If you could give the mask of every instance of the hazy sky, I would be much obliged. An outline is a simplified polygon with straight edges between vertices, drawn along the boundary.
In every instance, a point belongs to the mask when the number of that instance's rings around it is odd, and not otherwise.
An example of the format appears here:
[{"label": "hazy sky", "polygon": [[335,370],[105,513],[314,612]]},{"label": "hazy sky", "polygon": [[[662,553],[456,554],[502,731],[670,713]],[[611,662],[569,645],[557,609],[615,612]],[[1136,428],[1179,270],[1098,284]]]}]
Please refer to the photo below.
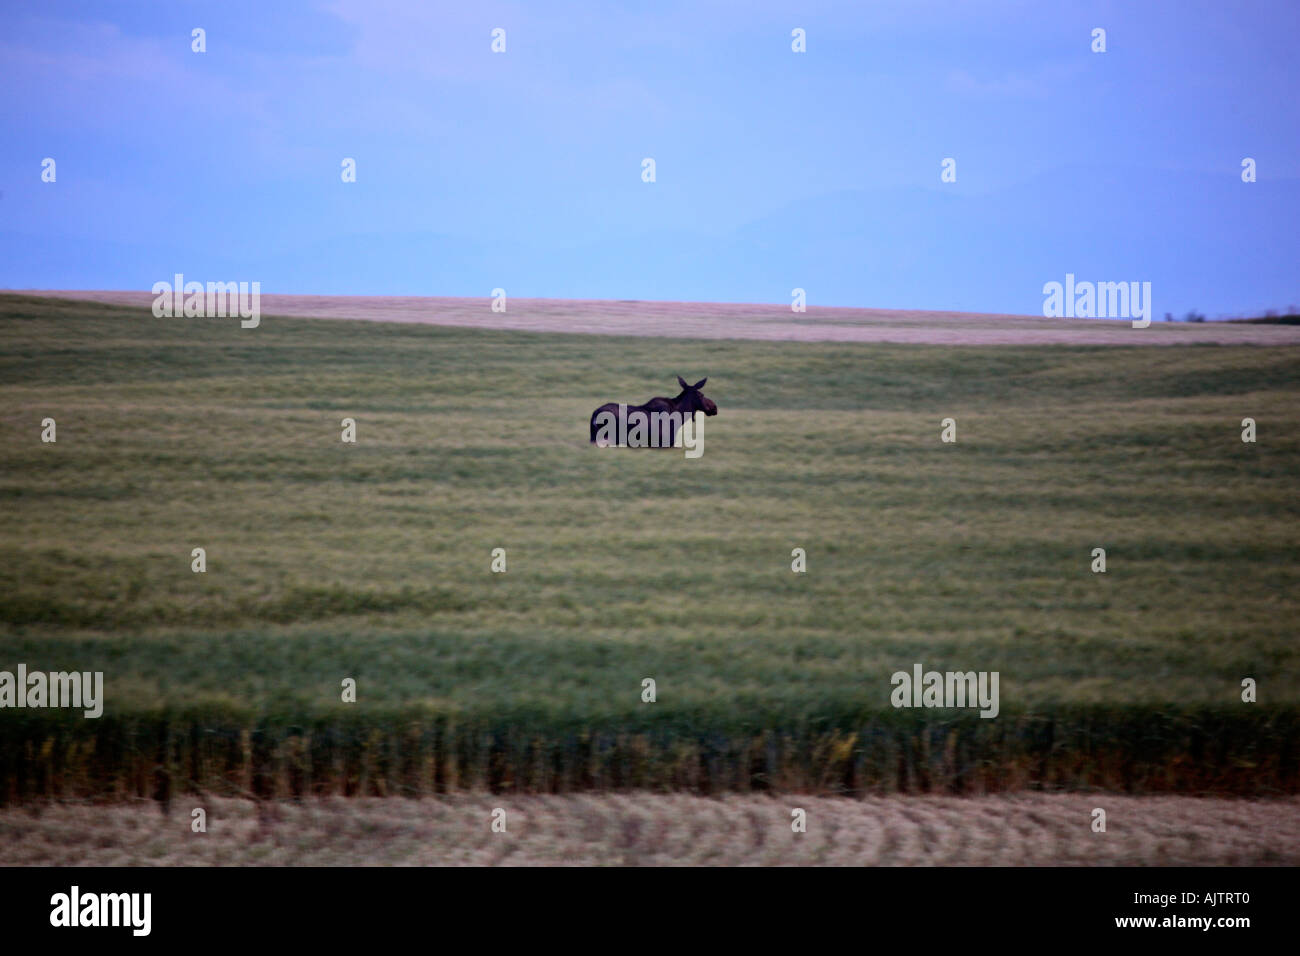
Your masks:
[{"label": "hazy sky", "polygon": [[[1039,313],[1043,284],[1074,272],[1081,280],[1152,282],[1155,312],[1240,313],[1300,304],[1300,56],[1300,4],[1293,2],[1058,2],[879,0],[850,3],[429,3],[359,0],[319,3],[45,2],[5,8],[0,42],[0,287],[145,288],[182,270],[189,279],[261,281],[263,292],[491,295],[683,299],[788,302],[796,285],[816,304]],[[956,159],[957,182],[940,182],[941,160]],[[1258,182],[1241,182],[1242,158],[1256,160]],[[340,181],[343,158],[356,159],[357,182]],[[1091,52],[1093,28],[1105,28],[1107,53]],[[192,28],[206,30],[206,53],[191,52]],[[806,30],[807,53],[791,52],[793,28]],[[657,182],[642,182],[642,158],[655,158]],[[494,27],[506,30],[506,53],[490,51]],[[41,182],[43,158],[56,160],[56,182]]]}]

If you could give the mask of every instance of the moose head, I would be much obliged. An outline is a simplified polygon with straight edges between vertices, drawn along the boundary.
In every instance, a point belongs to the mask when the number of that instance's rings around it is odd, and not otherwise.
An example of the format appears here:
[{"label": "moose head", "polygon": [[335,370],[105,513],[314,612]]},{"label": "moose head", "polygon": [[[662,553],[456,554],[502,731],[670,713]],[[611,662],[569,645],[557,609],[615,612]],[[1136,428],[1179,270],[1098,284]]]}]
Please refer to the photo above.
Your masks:
[{"label": "moose head", "polygon": [[677,380],[682,389],[682,393],[677,396],[674,402],[678,410],[686,414],[693,414],[697,411],[703,411],[706,416],[715,416],[718,410],[714,402],[702,394],[700,390],[706,383],[707,377],[692,385],[688,385],[681,376],[677,376]]}]

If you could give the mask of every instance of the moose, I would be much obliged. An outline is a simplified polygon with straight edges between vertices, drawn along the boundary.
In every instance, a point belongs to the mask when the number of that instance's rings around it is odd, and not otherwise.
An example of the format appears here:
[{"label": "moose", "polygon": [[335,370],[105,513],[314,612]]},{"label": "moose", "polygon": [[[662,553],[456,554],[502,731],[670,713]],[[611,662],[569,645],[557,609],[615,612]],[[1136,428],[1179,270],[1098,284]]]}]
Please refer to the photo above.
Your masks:
[{"label": "moose", "polygon": [[[682,390],[675,398],[655,397],[643,404],[622,406],[617,403],[608,403],[593,411],[590,422],[590,442],[598,445],[617,444],[619,435],[626,436],[630,447],[672,447],[682,424],[700,411],[709,417],[717,415],[717,405],[699,391],[705,385],[707,377],[690,386],[678,375],[677,380]],[[639,432],[647,436],[644,441],[633,441]],[[620,424],[620,408],[625,409],[625,417]]]}]

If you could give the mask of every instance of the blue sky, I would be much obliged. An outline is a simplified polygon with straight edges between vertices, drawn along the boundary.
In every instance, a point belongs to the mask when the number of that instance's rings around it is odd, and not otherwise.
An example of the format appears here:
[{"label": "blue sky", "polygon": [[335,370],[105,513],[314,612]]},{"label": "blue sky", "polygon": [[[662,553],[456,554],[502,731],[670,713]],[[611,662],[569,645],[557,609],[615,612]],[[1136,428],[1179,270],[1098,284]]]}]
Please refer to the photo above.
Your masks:
[{"label": "blue sky", "polygon": [[[48,3],[3,12],[0,58],[0,288],[147,288],[179,271],[196,280],[260,281],[264,292],[485,296],[499,286],[512,296],[786,302],[797,285],[812,304],[1040,313],[1043,284],[1073,273],[1083,281],[1152,281],[1155,313],[1243,314],[1300,303],[1300,56],[1300,3],[873,0],[869,3],[428,3],[352,0],[324,3]],[[1090,51],[1092,28],[1107,30],[1107,53]],[[357,183],[340,181],[342,158],[357,160]],[[191,28],[205,28],[207,53],[191,52]],[[956,159],[957,182],[940,183],[940,162]],[[1256,159],[1258,182],[1241,182],[1242,158]],[[792,28],[807,31],[807,53],[790,51]],[[506,53],[490,52],[492,28],[506,29]],[[57,160],[57,182],[41,182],[42,158]],[[642,158],[656,159],[657,182],[641,182]]]}]

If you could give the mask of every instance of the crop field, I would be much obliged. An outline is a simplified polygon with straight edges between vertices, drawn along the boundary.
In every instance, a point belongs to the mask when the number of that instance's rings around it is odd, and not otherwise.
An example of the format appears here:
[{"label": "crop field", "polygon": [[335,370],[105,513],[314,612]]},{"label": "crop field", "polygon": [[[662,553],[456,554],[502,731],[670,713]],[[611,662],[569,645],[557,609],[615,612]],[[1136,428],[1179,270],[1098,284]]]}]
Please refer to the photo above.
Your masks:
[{"label": "crop field", "polygon": [[[45,708],[0,711],[0,803],[59,797],[110,800],[204,791],[232,796],[381,795],[484,791],[536,794],[623,790],[873,795],[1046,789],[1275,795],[1300,792],[1300,494],[1300,346],[964,346],[603,336],[265,316],[256,330],[231,319],[156,319],[144,308],[3,294],[0,316],[0,669],[104,672],[104,716]],[[587,441],[588,416],[598,404],[675,393],[679,373],[718,403],[697,460],[677,450],[594,449]],[[924,669],[1000,673],[1000,712],[891,707],[891,673]],[[941,419],[955,419],[957,442],[940,441]],[[1242,702],[1242,679],[1257,681],[1258,702]],[[356,420],[356,444],[341,442],[343,418]],[[791,572],[794,548],[806,550],[807,573]],[[1240,439],[1245,417],[1258,423],[1255,444]],[[1106,573],[1092,573],[1094,548],[1106,549]],[[193,548],[206,549],[206,572],[191,570]],[[56,420],[57,442],[41,441],[45,418]],[[506,573],[492,572],[493,549],[505,549]],[[341,699],[345,679],[356,681],[356,702]]]}]

